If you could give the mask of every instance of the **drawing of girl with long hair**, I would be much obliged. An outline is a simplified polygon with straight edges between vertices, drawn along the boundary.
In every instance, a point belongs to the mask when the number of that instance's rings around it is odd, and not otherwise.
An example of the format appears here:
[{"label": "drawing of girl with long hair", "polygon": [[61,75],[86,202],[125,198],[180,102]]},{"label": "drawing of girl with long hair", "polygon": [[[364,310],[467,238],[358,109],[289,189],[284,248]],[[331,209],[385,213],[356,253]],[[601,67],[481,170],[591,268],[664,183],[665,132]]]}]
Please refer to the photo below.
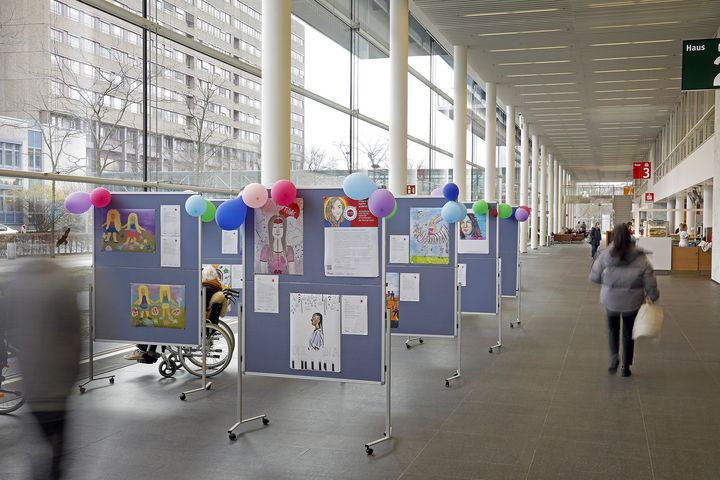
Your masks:
[{"label": "drawing of girl with long hair", "polygon": [[317,351],[324,348],[324,340],[323,321],[323,317],[321,313],[317,312],[312,315],[310,322],[313,327],[313,330],[308,341],[308,350],[313,350]]},{"label": "drawing of girl with long hair", "polygon": [[132,303],[131,314],[134,320],[133,324],[140,326],[152,326],[151,313],[151,307],[155,302],[151,300],[148,285],[138,285],[137,290],[138,294],[137,299]]},{"label": "drawing of girl with long hair", "polygon": [[131,244],[137,244],[139,239],[141,235],[145,230],[139,223],[137,213],[131,211],[128,215],[127,223],[123,227],[126,231],[126,245]]},{"label": "drawing of girl with long hair", "polygon": [[293,248],[287,245],[287,222],[286,218],[280,215],[272,215],[269,220],[267,225],[268,237],[268,244],[263,246],[260,255],[261,273],[278,274],[294,274],[294,265],[295,257]]},{"label": "drawing of girl with long hair", "polygon": [[122,229],[122,225],[119,211],[116,209],[108,209],[106,216],[106,220],[101,226],[106,229],[103,236],[103,240],[106,244],[112,239],[112,243],[118,243],[117,235]]},{"label": "drawing of girl with long hair", "polygon": [[466,218],[460,222],[460,240],[481,240],[486,239],[482,232],[480,228],[479,223],[475,214],[473,213],[468,213]]},{"label": "drawing of girl with long hair", "polygon": [[159,288],[159,292],[157,302],[161,309],[160,316],[161,320],[171,320],[175,323],[177,323],[177,318],[179,315],[179,311],[180,306],[173,296],[169,285],[161,285]]},{"label": "drawing of girl with long hair", "polygon": [[350,227],[351,225],[350,221],[344,215],[347,205],[345,199],[338,197],[329,197],[325,204],[324,213],[324,227]]}]

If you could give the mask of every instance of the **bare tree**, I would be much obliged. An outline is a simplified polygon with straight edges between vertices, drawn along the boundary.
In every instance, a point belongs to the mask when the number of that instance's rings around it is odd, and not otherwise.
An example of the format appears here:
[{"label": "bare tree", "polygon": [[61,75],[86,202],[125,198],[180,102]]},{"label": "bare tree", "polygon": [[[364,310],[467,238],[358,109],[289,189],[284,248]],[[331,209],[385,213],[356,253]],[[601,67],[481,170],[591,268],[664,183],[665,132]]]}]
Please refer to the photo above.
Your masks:
[{"label": "bare tree", "polygon": [[334,164],[334,159],[328,157],[324,149],[318,146],[312,146],[309,152],[306,153],[303,158],[300,167],[301,170],[315,171],[328,170],[333,168]]},{"label": "bare tree", "polygon": [[372,141],[361,142],[360,148],[366,155],[370,163],[370,169],[375,170],[382,168],[387,167],[387,159],[388,147],[387,142],[380,139],[376,139]]},{"label": "bare tree", "polygon": [[341,141],[334,144],[339,150],[344,160],[344,164],[349,174],[353,172],[352,163],[352,157],[350,145],[346,143]]},{"label": "bare tree", "polygon": [[60,191],[57,197],[54,201],[55,192],[51,192],[51,187],[43,184],[36,184],[18,194],[18,199],[21,203],[23,210],[27,213],[29,224],[38,232],[54,232],[59,225],[62,228],[72,223],[73,217],[61,205],[68,192]]}]

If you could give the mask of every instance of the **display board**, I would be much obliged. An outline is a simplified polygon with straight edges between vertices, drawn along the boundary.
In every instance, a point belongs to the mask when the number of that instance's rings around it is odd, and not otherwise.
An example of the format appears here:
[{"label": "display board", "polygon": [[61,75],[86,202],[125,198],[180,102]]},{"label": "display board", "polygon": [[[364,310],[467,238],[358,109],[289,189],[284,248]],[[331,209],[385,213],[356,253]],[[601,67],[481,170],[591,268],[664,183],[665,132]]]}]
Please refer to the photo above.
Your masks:
[{"label": "display board", "polygon": [[[466,264],[466,273],[467,281],[461,297],[461,312],[466,313],[497,314],[497,294],[497,261],[499,253],[498,242],[498,217],[493,217],[490,212],[497,207],[497,203],[490,203],[486,221],[487,229],[488,248],[487,253],[458,253],[458,264]],[[470,212],[473,203],[464,203]]]},{"label": "display board", "polygon": [[[402,275],[415,274],[419,275],[419,293],[416,298],[420,301],[408,300],[408,292],[404,292],[402,279],[399,286],[399,319],[397,328],[391,329],[394,335],[454,337],[456,333],[456,266],[457,262],[456,241],[457,225],[442,224],[438,227],[437,218],[442,207],[448,201],[439,197],[397,197],[397,213],[386,223],[387,237],[386,269],[389,280],[392,273]],[[395,263],[391,243],[399,236],[409,236],[407,262]],[[444,263],[444,255],[439,255],[437,249],[433,254],[432,246],[447,241],[447,263]],[[427,245],[429,255],[412,255],[423,249],[423,245]],[[418,246],[413,240],[414,235],[420,241]]]},{"label": "display board", "polygon": [[[112,342],[175,345],[198,345],[200,341],[201,304],[200,271],[200,218],[189,217],[183,206],[190,193],[113,193],[111,204],[104,208],[94,208],[94,243],[93,256],[94,270],[95,340]],[[162,264],[171,264],[179,266],[163,267]]]},{"label": "display board", "polygon": [[[245,248],[244,334],[243,338],[245,370],[247,374],[362,382],[381,383],[385,381],[384,364],[385,327],[384,316],[384,280],[380,254],[377,259],[377,276],[368,277],[326,276],[327,260],[325,256],[325,198],[344,196],[342,189],[297,189],[298,202],[283,214],[292,215],[296,222],[285,221],[276,215],[269,216],[257,210],[248,209],[244,242]],[[347,300],[360,298],[367,306],[367,330],[365,334],[346,334],[335,327],[337,315],[335,300],[324,305],[322,324],[325,346],[339,342],[339,351],[336,357],[323,362],[324,371],[315,370],[313,361],[299,361],[291,365],[291,342],[295,348],[296,343],[313,355],[319,344],[314,332],[298,341],[292,337],[306,334],[297,330],[318,323],[315,312],[323,309],[316,305],[300,315],[290,294],[339,295]],[[278,288],[278,313],[256,313],[256,288],[267,291],[267,279],[274,279],[264,271],[277,274]],[[278,237],[277,247],[256,246],[256,238],[268,238],[270,228]],[[376,242],[377,252],[382,252],[382,221],[371,238]],[[340,320],[343,330],[351,312],[342,313]],[[348,241],[347,248],[365,248],[369,245],[355,245]],[[280,249],[286,250],[284,254],[276,256],[268,252]],[[264,215],[262,222],[255,223],[257,215]],[[302,218],[302,229],[298,228],[300,218]]]},{"label": "display board", "polygon": [[[225,232],[218,227],[216,223],[212,222],[202,222],[201,239],[201,265],[214,265],[219,271],[222,283],[236,290],[241,290],[244,278],[243,257],[243,249],[244,223],[236,232]],[[237,317],[241,303],[239,298],[236,303],[229,307],[226,317]],[[211,200],[217,208],[224,200]]]},{"label": "display board", "polygon": [[510,218],[498,220],[499,226],[499,255],[502,262],[501,295],[507,297],[516,297],[519,285],[519,223],[512,215]]}]

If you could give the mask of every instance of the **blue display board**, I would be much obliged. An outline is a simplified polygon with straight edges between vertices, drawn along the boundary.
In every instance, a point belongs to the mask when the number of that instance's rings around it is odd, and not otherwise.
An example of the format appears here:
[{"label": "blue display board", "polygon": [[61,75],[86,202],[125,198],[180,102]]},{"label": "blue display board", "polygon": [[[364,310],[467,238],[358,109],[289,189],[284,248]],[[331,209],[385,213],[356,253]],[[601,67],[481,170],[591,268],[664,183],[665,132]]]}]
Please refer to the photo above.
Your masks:
[{"label": "blue display board", "polygon": [[519,223],[513,216],[507,219],[499,219],[499,255],[502,261],[502,265],[501,292],[502,296],[513,297],[517,296],[519,277]]},{"label": "blue display board", "polygon": [[[498,217],[494,217],[488,212],[487,233],[489,244],[489,254],[466,253],[458,254],[458,263],[467,265],[467,281],[462,293],[462,313],[497,314],[497,297],[499,293],[497,287],[497,261],[499,252],[498,245]],[[498,205],[495,203],[490,203],[490,211]],[[468,209],[472,209],[472,203],[464,203]]]},{"label": "blue display board", "polygon": [[[175,345],[198,345],[200,341],[201,304],[200,271],[200,219],[188,216],[184,208],[185,201],[192,194],[184,193],[113,193],[109,207],[94,209],[94,251],[95,339],[99,341]],[[161,267],[161,209],[162,205],[179,206],[180,224],[180,267]],[[156,316],[166,318],[163,310],[177,308],[151,285],[173,285],[173,292],[180,291],[179,287],[184,287],[184,326],[180,328],[168,327],[132,326],[133,319],[141,318],[154,307],[159,309]],[[141,285],[148,286],[149,302],[132,297],[131,289],[134,283],[136,293]],[[110,209],[119,212],[121,223],[130,226],[118,228]],[[134,223],[141,224],[141,231],[134,227]],[[142,244],[144,248],[135,248],[132,244]],[[154,223],[148,220],[151,216],[154,211]],[[104,244],[103,239],[106,234],[109,241]],[[170,297],[181,297],[174,292]],[[135,217],[130,218],[130,213],[135,213]],[[181,298],[171,298],[177,302]],[[154,237],[151,243],[151,233]]]},{"label": "blue display board", "polygon": [[[381,383],[385,381],[384,366],[385,325],[384,316],[384,282],[382,264],[382,226],[378,227],[377,242],[379,276],[371,278],[343,277],[325,277],[323,197],[344,195],[342,189],[319,189],[298,189],[297,197],[303,199],[303,275],[279,275],[279,314],[256,313],[254,300],[255,282],[255,212],[250,208],[245,224],[245,270],[244,351],[245,370],[247,374],[323,379],[329,380]],[[368,328],[367,335],[341,335],[341,368],[339,372],[292,369],[290,361],[290,293],[356,295],[367,296]]]},{"label": "blue display board", "polygon": [[[420,275],[420,301],[402,301],[404,292],[400,291],[399,318],[398,328],[393,328],[392,333],[396,335],[454,337],[456,333],[456,250],[457,225],[449,225],[447,235],[449,242],[449,264],[409,264],[390,263],[389,248],[386,257],[386,272],[409,273],[416,273]],[[444,198],[434,197],[405,197],[396,199],[398,206],[395,216],[387,221],[386,227],[388,243],[390,235],[412,235],[410,224],[411,209],[440,208],[447,202]]]}]

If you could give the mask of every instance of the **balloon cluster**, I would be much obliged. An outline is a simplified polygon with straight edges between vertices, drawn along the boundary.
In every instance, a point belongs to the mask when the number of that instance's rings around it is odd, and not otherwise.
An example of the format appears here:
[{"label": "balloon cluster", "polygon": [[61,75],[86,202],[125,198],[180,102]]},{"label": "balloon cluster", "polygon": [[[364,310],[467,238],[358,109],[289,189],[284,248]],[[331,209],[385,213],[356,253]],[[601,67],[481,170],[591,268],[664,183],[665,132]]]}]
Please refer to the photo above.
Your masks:
[{"label": "balloon cluster", "polygon": [[366,175],[358,171],[347,176],[343,183],[343,188],[345,195],[354,200],[367,200],[370,212],[377,218],[385,218],[389,219],[393,217],[397,210],[397,203],[394,196],[389,190],[378,188],[376,184]]},{"label": "balloon cluster", "polygon": [[248,184],[236,198],[224,201],[217,209],[215,213],[214,218],[218,226],[223,230],[235,230],[243,224],[247,215],[248,208],[258,209],[264,207],[270,197],[275,204],[281,206],[290,206],[296,199],[297,190],[294,184],[288,180],[283,179],[274,183],[272,187],[269,196],[267,187],[259,183],[254,183]]},{"label": "balloon cluster", "polygon": [[[459,187],[455,184],[451,182],[442,187],[442,196],[444,196],[447,202],[443,207],[441,213],[444,220],[449,223],[455,223],[461,221],[466,218],[467,214],[466,207],[461,203],[457,201],[459,196]],[[436,189],[432,193],[434,196],[439,189]]]},{"label": "balloon cluster", "polygon": [[111,201],[112,195],[108,190],[102,187],[97,187],[89,193],[85,192],[74,192],[68,195],[64,202],[65,209],[72,214],[80,214],[84,213],[92,207],[105,208]]}]

